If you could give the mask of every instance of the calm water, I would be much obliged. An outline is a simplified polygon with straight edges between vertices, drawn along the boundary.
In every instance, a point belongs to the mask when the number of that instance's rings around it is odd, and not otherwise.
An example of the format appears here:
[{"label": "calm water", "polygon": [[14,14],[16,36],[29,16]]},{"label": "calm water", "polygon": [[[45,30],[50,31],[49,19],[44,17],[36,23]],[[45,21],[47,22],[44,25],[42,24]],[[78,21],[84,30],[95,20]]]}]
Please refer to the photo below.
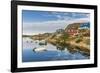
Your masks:
[{"label": "calm water", "polygon": [[[44,45],[42,44],[43,45],[39,44],[41,41],[35,40],[33,40],[29,38],[23,38],[23,45],[22,60],[24,62],[28,62],[43,61],[47,61],[62,60],[74,60],[85,59],[89,59],[89,56],[85,55],[84,53],[80,51],[76,51],[70,50],[66,47],[62,50],[61,50],[55,46],[49,43],[48,43]],[[38,51],[32,51],[40,48],[44,48],[46,50]]]}]

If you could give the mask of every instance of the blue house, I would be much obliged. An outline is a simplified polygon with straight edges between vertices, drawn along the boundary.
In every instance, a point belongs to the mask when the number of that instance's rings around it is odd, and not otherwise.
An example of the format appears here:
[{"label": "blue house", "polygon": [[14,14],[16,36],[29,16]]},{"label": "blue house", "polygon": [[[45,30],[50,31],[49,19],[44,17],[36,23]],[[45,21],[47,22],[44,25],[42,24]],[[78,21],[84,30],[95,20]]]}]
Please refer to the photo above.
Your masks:
[{"label": "blue house", "polygon": [[79,28],[80,29],[89,29],[90,27],[90,23],[89,22],[87,23],[82,23]]}]

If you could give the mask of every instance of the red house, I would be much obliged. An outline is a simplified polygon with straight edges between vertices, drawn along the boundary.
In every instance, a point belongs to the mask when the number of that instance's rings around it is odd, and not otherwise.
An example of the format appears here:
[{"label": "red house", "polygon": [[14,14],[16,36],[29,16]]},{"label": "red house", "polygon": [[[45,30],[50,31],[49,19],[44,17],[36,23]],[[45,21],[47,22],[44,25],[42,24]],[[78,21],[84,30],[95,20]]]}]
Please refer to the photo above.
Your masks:
[{"label": "red house", "polygon": [[69,35],[77,35],[78,34],[78,30],[76,29],[68,29],[67,32]]},{"label": "red house", "polygon": [[70,24],[65,28],[65,32],[70,35],[77,35],[78,33],[78,29],[80,25],[80,23],[72,23],[74,24]]}]

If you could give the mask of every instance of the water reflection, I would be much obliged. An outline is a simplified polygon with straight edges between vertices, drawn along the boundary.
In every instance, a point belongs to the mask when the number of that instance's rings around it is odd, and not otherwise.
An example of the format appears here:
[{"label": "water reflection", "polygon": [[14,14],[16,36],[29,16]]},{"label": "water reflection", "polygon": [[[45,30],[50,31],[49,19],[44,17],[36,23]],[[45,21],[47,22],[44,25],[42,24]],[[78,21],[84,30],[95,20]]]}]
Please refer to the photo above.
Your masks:
[{"label": "water reflection", "polygon": [[74,47],[67,45],[63,44],[65,43],[61,44],[57,44],[59,43],[55,44],[49,43],[44,40],[39,41],[41,40],[33,40],[28,38],[24,38],[23,41],[23,51],[22,58],[23,62],[31,62],[35,61],[33,62],[38,61],[46,61],[61,60],[74,60],[85,59],[89,59],[89,56],[85,54],[81,51],[77,49]]}]

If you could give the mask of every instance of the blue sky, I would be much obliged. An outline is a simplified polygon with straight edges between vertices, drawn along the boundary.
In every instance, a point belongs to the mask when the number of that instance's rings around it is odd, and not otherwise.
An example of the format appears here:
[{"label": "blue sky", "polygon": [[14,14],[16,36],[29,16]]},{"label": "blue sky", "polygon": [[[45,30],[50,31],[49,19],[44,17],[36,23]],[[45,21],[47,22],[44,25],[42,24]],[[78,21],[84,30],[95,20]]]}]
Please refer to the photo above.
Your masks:
[{"label": "blue sky", "polygon": [[53,32],[58,29],[62,29],[70,23],[73,22],[77,21],[75,22],[80,21],[89,21],[89,17],[90,17],[88,13],[82,13],[68,12],[61,12],[47,11],[40,11],[26,10],[22,10],[22,16],[23,22],[22,20],[23,24],[23,34],[36,34],[40,33]]},{"label": "blue sky", "polygon": [[50,21],[58,20],[58,19],[62,20],[66,18],[67,20],[74,19],[83,18],[87,18],[88,16],[88,14],[84,13],[80,13],[66,12],[57,12],[43,11],[36,11],[28,10],[24,10],[22,11],[23,21],[24,23],[28,23],[37,22]]},{"label": "blue sky", "polygon": [[33,22],[37,22],[48,21],[57,20],[57,18],[50,12],[36,11],[31,11],[23,10],[23,22],[28,22],[26,23],[30,22],[28,23]]}]

